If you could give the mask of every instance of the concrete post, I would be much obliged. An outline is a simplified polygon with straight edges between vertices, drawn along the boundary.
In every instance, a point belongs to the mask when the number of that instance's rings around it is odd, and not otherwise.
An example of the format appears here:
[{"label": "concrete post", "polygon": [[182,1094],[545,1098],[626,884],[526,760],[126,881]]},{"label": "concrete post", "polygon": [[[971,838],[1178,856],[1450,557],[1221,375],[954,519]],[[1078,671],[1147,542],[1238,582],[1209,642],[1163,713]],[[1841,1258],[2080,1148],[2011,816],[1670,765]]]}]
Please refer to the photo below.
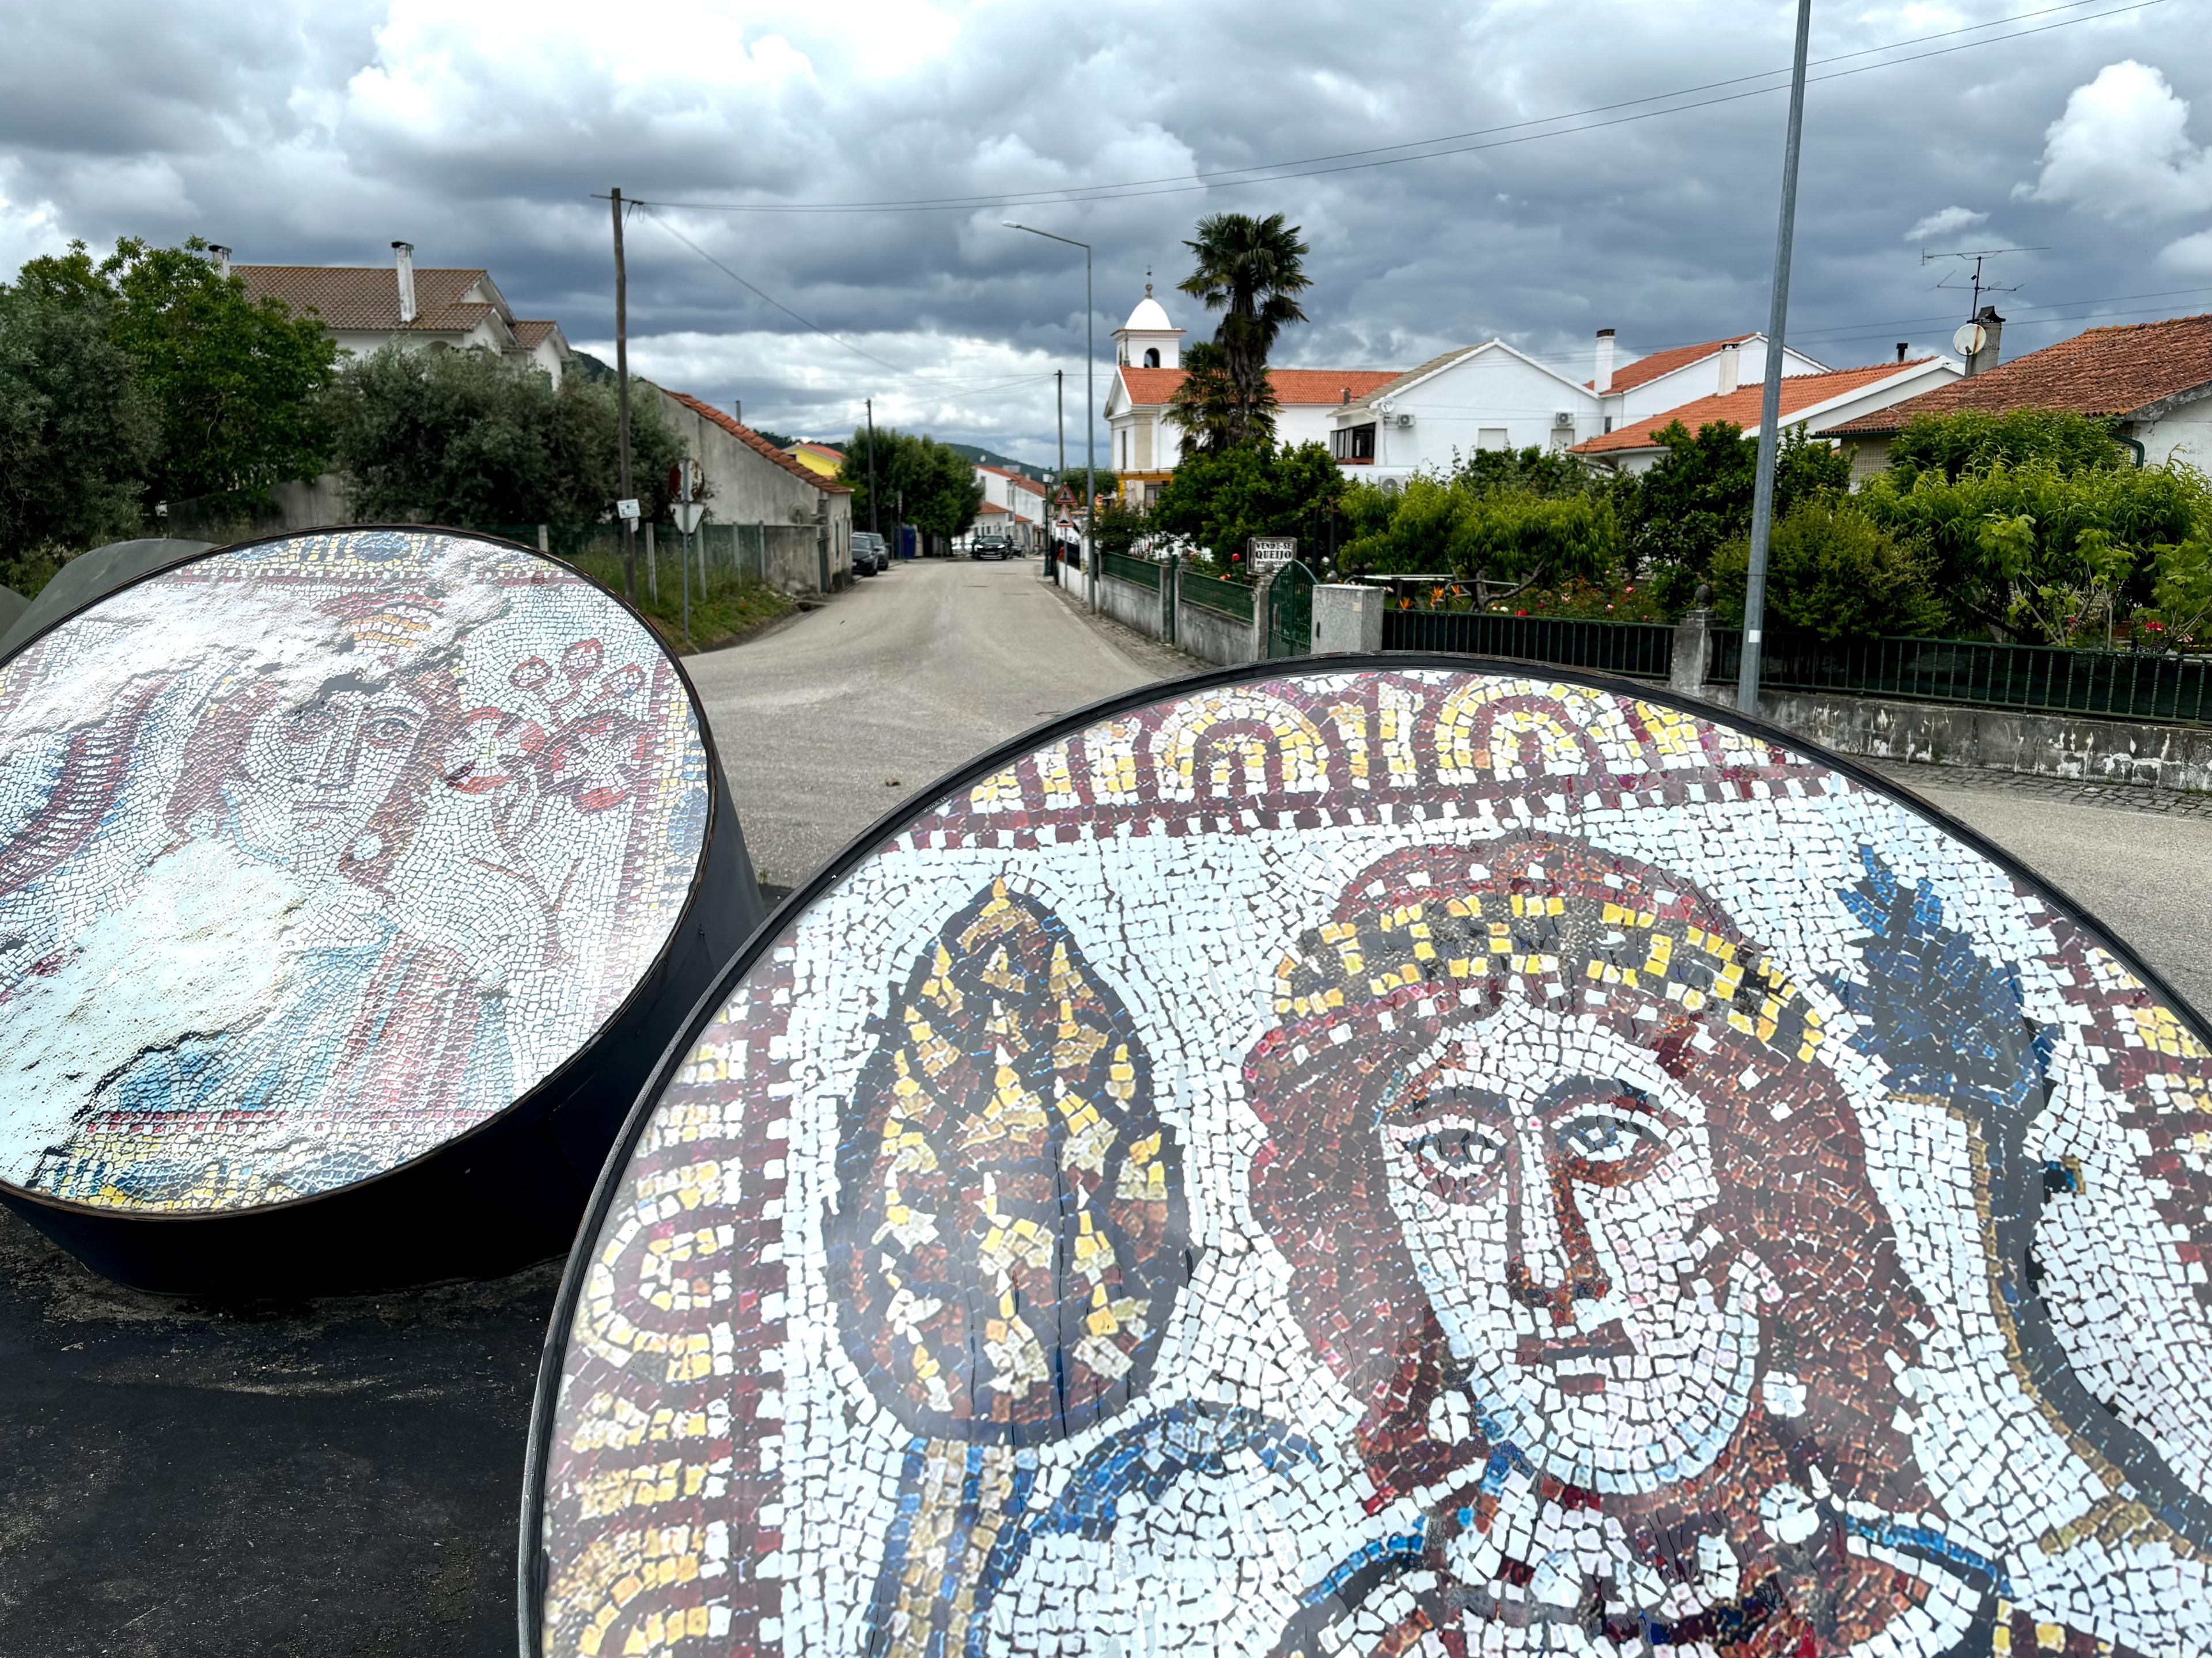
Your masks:
[{"label": "concrete post", "polygon": [[645,525],[645,536],[648,598],[657,602],[657,556],[655,543],[655,527],[653,522],[647,521]]},{"label": "concrete post", "polygon": [[1382,589],[1362,584],[1318,584],[1313,591],[1312,653],[1374,653],[1382,649],[1383,617],[1389,594]]},{"label": "concrete post", "polygon": [[1705,686],[1711,658],[1711,611],[1701,607],[1687,610],[1677,623],[1673,641],[1668,688],[1679,695],[1706,701],[1723,700]]},{"label": "concrete post", "polygon": [[1179,629],[1180,607],[1179,586],[1182,562],[1179,556],[1171,554],[1161,566],[1161,611],[1163,629],[1161,636],[1164,643],[1175,645]]},{"label": "concrete post", "polygon": [[1255,662],[1267,660],[1269,601],[1275,574],[1271,571],[1254,583],[1249,659]]},{"label": "concrete post", "polygon": [[550,525],[541,523],[537,525],[537,547],[541,553],[550,553]]}]

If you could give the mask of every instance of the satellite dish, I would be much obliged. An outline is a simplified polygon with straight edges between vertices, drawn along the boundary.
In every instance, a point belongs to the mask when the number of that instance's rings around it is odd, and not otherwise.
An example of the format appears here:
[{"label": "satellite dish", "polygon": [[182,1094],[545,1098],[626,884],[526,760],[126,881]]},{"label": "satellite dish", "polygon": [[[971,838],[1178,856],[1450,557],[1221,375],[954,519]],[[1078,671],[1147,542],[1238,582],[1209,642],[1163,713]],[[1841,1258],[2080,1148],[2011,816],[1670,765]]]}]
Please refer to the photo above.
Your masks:
[{"label": "satellite dish", "polygon": [[706,722],[685,676],[641,617],[571,567],[523,547],[471,534],[409,527],[310,531],[174,558],[70,601],[0,659],[0,1201],[99,1271],[139,1287],[229,1297],[328,1292],[509,1270],[564,1248],[623,1114],[691,1005],[763,914]]},{"label": "satellite dish", "polygon": [[1983,325],[1971,321],[1961,325],[1954,333],[1953,339],[1954,349],[1961,356],[1971,357],[1979,353],[1986,343],[1986,330]]},{"label": "satellite dish", "polygon": [[1978,1626],[2037,1649],[2040,1619],[2145,1651],[2197,1650],[2212,1584],[2212,1311],[2204,1299],[2212,1035],[2121,944],[1990,845],[1867,770],[1765,724],[1620,680],[1437,654],[1267,663],[1142,689],[1018,738],[869,829],[736,956],[640,1096],[569,1259],[534,1409],[519,1576],[526,1655],[659,1650],[676,1629],[715,1654],[1330,1653],[1519,1648],[1516,1628],[1601,1619],[1613,1649],[1809,1649],[1824,1627],[1902,1658],[1933,1658]]}]

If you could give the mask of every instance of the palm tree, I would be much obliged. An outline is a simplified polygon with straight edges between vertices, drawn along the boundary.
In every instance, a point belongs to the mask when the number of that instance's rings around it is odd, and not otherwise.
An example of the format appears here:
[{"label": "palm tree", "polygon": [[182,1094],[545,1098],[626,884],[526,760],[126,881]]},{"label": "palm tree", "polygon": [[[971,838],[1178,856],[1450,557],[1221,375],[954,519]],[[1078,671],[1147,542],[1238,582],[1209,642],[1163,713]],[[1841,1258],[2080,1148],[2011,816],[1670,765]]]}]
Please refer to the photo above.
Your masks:
[{"label": "palm tree", "polygon": [[1235,446],[1247,436],[1273,438],[1279,400],[1263,371],[1258,382],[1256,396],[1248,399],[1228,370],[1224,349],[1215,342],[1200,341],[1182,354],[1185,376],[1168,402],[1169,416],[1181,429],[1183,453],[1219,453]]},{"label": "palm tree", "polygon": [[1231,441],[1242,442],[1272,435],[1272,421],[1260,417],[1268,355],[1284,325],[1307,319],[1294,296],[1311,285],[1301,265],[1309,246],[1279,212],[1263,217],[1224,212],[1200,219],[1195,238],[1185,243],[1195,257],[1195,270],[1178,287],[1202,301],[1208,309],[1224,312],[1214,339],[1224,353],[1223,365],[1238,395]]}]

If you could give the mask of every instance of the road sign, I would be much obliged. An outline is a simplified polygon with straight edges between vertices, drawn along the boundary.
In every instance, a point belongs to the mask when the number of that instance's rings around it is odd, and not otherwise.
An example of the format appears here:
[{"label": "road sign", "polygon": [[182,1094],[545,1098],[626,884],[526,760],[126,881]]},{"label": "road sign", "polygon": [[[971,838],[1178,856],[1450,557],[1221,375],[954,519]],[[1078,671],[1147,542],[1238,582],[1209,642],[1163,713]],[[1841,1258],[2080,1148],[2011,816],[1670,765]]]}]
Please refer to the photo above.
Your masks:
[{"label": "road sign", "polygon": [[681,532],[689,535],[697,528],[705,511],[704,502],[677,502],[672,505],[672,509],[677,526]]},{"label": "road sign", "polygon": [[1071,507],[1077,503],[1077,496],[1070,486],[1062,485],[1054,499],[1055,505],[1063,507]]},{"label": "road sign", "polygon": [[1249,539],[1247,568],[1256,574],[1285,567],[1295,556],[1297,543],[1294,537],[1255,537]]},{"label": "road sign", "polygon": [[637,520],[641,515],[639,501],[634,498],[617,500],[616,506],[617,518],[625,520]]}]

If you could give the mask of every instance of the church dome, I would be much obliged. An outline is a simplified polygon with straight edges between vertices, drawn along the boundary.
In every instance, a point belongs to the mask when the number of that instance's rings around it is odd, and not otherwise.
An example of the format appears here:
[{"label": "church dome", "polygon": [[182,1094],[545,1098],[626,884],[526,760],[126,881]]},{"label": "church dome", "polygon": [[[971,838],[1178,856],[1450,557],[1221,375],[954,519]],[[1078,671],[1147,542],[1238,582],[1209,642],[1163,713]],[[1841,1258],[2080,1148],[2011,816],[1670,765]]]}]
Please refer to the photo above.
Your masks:
[{"label": "church dome", "polygon": [[1172,331],[1175,327],[1164,307],[1151,295],[1148,285],[1147,292],[1133,310],[1123,327],[1128,331]]}]

